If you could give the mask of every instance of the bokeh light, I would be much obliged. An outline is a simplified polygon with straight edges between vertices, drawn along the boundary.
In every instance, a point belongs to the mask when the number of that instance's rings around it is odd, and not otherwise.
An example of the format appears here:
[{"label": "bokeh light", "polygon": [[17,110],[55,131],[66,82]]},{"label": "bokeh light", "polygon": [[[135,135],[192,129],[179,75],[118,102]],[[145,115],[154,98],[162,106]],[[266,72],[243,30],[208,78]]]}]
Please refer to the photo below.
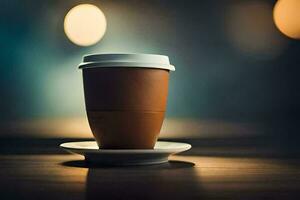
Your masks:
[{"label": "bokeh light", "polygon": [[74,43],[80,46],[88,46],[93,45],[100,41],[100,39],[104,36],[106,29],[107,24],[106,19],[102,11],[97,7],[93,5],[89,4],[81,4],[76,6],[69,11],[65,17],[64,24],[64,30],[68,38]]},{"label": "bokeh light", "polygon": [[276,4],[275,5],[273,13],[274,21],[277,27],[282,33],[291,38],[298,39],[300,39],[300,1],[298,0],[278,0]]}]

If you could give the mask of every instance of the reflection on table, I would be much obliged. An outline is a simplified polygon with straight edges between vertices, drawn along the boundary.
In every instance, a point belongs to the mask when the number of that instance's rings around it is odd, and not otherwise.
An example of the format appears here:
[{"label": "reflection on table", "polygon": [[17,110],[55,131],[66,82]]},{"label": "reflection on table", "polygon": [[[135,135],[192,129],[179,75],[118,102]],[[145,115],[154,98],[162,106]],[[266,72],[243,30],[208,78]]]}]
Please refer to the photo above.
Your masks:
[{"label": "reflection on table", "polygon": [[300,182],[299,161],[291,159],[253,158],[229,157],[213,157],[190,155],[184,155],[172,156],[170,163],[159,165],[132,167],[101,167],[93,165],[89,165],[84,162],[82,157],[75,155],[1,155],[1,166],[0,174],[1,178],[0,189],[2,199],[114,199],[192,199],[261,199],[265,198],[278,199],[294,198],[299,197]]}]

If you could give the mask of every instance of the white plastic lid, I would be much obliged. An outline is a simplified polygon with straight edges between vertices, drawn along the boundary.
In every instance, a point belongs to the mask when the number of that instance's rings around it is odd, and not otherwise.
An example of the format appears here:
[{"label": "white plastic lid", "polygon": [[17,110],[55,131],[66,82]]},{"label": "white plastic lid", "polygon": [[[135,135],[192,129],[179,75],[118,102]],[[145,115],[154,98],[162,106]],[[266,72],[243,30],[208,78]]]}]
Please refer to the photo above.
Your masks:
[{"label": "white plastic lid", "polygon": [[91,54],[83,57],[83,62],[79,64],[79,69],[87,68],[100,67],[134,67],[151,68],[166,69],[171,71],[175,71],[175,67],[174,66],[170,64],[168,56],[151,54]]}]

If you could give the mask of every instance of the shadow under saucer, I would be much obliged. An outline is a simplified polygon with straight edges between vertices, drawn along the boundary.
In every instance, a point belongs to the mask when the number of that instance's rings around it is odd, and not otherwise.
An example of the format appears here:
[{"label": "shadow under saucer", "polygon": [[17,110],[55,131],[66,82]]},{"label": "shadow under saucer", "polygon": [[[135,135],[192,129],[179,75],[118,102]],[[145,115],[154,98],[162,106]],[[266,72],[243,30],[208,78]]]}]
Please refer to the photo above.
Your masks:
[{"label": "shadow under saucer", "polygon": [[191,162],[176,160],[169,160],[168,162],[160,164],[146,165],[133,165],[123,166],[109,165],[105,165],[94,163],[87,162],[86,160],[70,160],[72,161],[67,161],[59,164],[69,167],[89,168],[99,168],[106,169],[110,168],[115,169],[119,169],[123,168],[128,169],[170,169],[189,168],[194,167],[195,164]]}]

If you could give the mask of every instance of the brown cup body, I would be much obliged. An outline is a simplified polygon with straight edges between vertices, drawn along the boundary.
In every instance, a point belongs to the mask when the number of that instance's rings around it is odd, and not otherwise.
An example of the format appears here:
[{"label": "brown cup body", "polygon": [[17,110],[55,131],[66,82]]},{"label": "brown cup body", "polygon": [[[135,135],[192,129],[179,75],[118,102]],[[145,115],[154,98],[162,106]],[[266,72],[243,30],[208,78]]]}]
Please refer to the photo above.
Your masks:
[{"label": "brown cup body", "polygon": [[129,67],[97,67],[93,68],[83,68],[83,75],[86,109],[90,127],[97,142],[101,148],[110,149],[150,149],[154,147],[156,141],[163,123],[167,100],[168,87],[169,71],[164,69]]}]

